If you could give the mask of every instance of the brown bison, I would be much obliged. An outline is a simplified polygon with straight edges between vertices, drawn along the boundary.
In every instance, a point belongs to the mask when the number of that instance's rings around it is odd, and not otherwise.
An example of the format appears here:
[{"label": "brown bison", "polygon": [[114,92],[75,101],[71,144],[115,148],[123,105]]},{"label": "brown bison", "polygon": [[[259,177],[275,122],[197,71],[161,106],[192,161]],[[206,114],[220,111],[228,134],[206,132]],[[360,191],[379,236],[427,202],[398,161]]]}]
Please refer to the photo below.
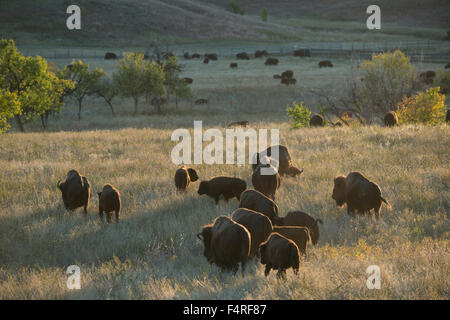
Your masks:
[{"label": "brown bison", "polygon": [[381,206],[383,201],[389,208],[391,207],[387,200],[382,197],[380,187],[375,183],[369,180],[360,173],[358,172],[351,172],[346,177],[341,175],[334,178],[334,187],[332,197],[336,202],[338,206],[342,206],[347,202],[347,211],[350,216],[354,216],[354,212],[356,211],[360,214],[370,213],[371,209],[374,209],[376,218],[378,219]]},{"label": "brown bison", "polygon": [[397,126],[399,123],[398,117],[396,113],[393,111],[388,111],[384,116],[384,122],[386,127],[388,127]]},{"label": "brown bison", "polygon": [[446,121],[447,123],[450,122],[450,110],[447,110],[446,117]]},{"label": "brown bison", "polygon": [[203,56],[206,58],[210,60],[216,61],[217,59],[218,61],[218,55],[214,53],[210,54],[207,53]]},{"label": "brown bison", "polygon": [[204,104],[208,104],[208,99],[197,99],[195,102],[195,104],[200,105]]},{"label": "brown bison", "polygon": [[310,231],[307,227],[293,226],[274,226],[272,231],[280,234],[285,237],[295,242],[301,254],[302,255],[306,255],[306,251],[307,245],[311,243]]},{"label": "brown bison", "polygon": [[230,66],[230,68],[234,69],[238,67],[238,64],[236,63],[231,63]]},{"label": "brown bison", "polygon": [[64,205],[67,210],[72,211],[78,208],[83,207],[85,216],[87,213],[87,209],[89,205],[90,200],[92,196],[92,189],[90,184],[88,180],[85,176],[80,175],[77,170],[70,170],[67,174],[65,181],[56,183],[58,188],[59,188],[61,192]]},{"label": "brown bison", "polygon": [[197,59],[201,58],[200,54],[196,53],[192,54],[191,58],[193,59]]},{"label": "brown bison", "polygon": [[209,60],[206,56],[203,61],[204,64],[208,64],[209,62]]},{"label": "brown bison", "polygon": [[112,219],[112,213],[114,210],[116,223],[119,223],[120,218],[121,200],[120,193],[116,188],[109,184],[108,184],[103,187],[102,192],[98,192],[99,200],[99,215],[101,220],[103,221],[103,213],[105,212],[107,215],[107,222],[110,223]]},{"label": "brown bison", "polygon": [[[280,176],[276,168],[270,164],[259,164],[255,169],[252,175],[252,183],[255,189],[256,190],[262,193],[273,200],[275,200],[275,195],[280,185]],[[270,171],[269,173],[266,171]]]},{"label": "brown bison", "polygon": [[310,57],[311,55],[311,51],[308,49],[298,49],[300,50],[295,50],[293,56],[300,57]]},{"label": "brown bison", "polygon": [[238,121],[229,123],[227,126],[229,128],[239,126],[243,127],[247,127],[249,125],[249,121],[245,120],[241,121]]},{"label": "brown bison", "polygon": [[309,230],[311,238],[312,243],[315,245],[319,242],[320,234],[318,224],[323,224],[322,219],[316,219],[312,217],[306,213],[299,211],[291,211],[286,216],[281,219],[281,225],[288,226],[294,226],[305,227]]},{"label": "brown bison", "polygon": [[195,169],[191,168],[186,168],[188,167],[184,166],[176,170],[175,175],[174,182],[175,180],[175,185],[178,191],[185,191],[188,186],[189,186],[190,182],[194,182],[198,180],[199,178],[197,173]]},{"label": "brown bison", "polygon": [[332,62],[328,60],[323,60],[325,61],[320,61],[318,65],[320,67],[318,68],[327,67],[333,67],[333,66]]},{"label": "brown bison", "polygon": [[324,121],[325,123],[323,116],[319,114],[313,114],[310,119],[309,125],[312,127],[319,127],[324,126]]},{"label": "brown bison", "polygon": [[263,242],[267,240],[272,231],[272,224],[269,218],[263,214],[259,213],[255,211],[243,208],[238,208],[232,213],[231,218],[236,222],[244,226],[249,232],[251,236],[251,245],[250,256],[253,257],[258,254],[259,245]]},{"label": "brown bison", "polygon": [[282,76],[277,74],[274,74],[273,77],[275,79],[282,79]]},{"label": "brown bison", "polygon": [[449,69],[450,67],[450,62],[445,65],[445,69]]},{"label": "brown bison", "polygon": [[263,214],[267,216],[270,220],[273,225],[282,225],[282,219],[278,215],[279,210],[277,206],[274,201],[267,197],[259,191],[249,189],[243,192],[240,199],[239,208],[244,208],[252,210]]},{"label": "brown bison", "polygon": [[255,53],[255,58],[258,58],[265,57],[269,56],[269,53],[265,50],[257,50]]},{"label": "brown bison", "polygon": [[216,206],[218,204],[220,196],[223,195],[224,199],[228,202],[228,200],[234,197],[239,200],[241,195],[246,189],[246,182],[241,179],[233,177],[220,176],[212,178],[208,181],[202,181],[199,186],[198,193],[200,196],[205,194],[215,199]]},{"label": "brown bison", "polygon": [[241,53],[236,54],[236,59],[241,60],[250,60],[250,56],[245,52],[241,52]]},{"label": "brown bison", "polygon": [[279,61],[278,59],[274,58],[269,58],[265,61],[265,65],[278,65]]},{"label": "brown bison", "polygon": [[[272,146],[263,151],[257,153],[253,156],[252,163],[252,170],[254,171],[259,164],[261,164],[260,157],[267,156],[273,158],[279,162],[278,171],[279,175],[289,175],[293,177],[301,174],[304,170],[300,170],[293,165],[288,149],[282,145],[275,145],[277,146]],[[278,157],[272,156],[272,150],[278,147]]]},{"label": "brown bison", "polygon": [[281,84],[290,85],[295,85],[297,81],[295,78],[282,78],[281,80]]},{"label": "brown bison", "polygon": [[220,216],[215,219],[213,223],[202,227],[202,231],[196,235],[198,238],[204,242],[204,255],[209,263],[214,263],[222,269],[225,270],[232,270],[235,274],[239,267],[240,262],[242,273],[250,255],[251,243],[251,236],[247,229],[242,225],[232,220],[226,216]]},{"label": "brown bison", "polygon": [[183,56],[185,60],[186,59],[191,59],[191,57],[188,52],[184,52]]},{"label": "brown bison", "polygon": [[289,79],[293,77],[294,72],[291,70],[287,70],[283,72],[282,71],[281,77],[283,78],[287,78]]},{"label": "brown bison", "polygon": [[182,79],[188,84],[192,84],[193,83],[193,79],[191,78],[186,77]]},{"label": "brown bison", "polygon": [[111,52],[106,52],[108,53],[105,53],[104,59],[107,60],[113,60],[117,59],[117,55],[116,54]]},{"label": "brown bison", "polygon": [[298,273],[300,261],[300,255],[298,247],[294,242],[275,232],[270,235],[269,239],[260,245],[260,250],[261,264],[265,265],[265,276],[269,275],[271,269],[278,270],[277,276],[284,278],[286,269],[293,267],[294,274]]}]

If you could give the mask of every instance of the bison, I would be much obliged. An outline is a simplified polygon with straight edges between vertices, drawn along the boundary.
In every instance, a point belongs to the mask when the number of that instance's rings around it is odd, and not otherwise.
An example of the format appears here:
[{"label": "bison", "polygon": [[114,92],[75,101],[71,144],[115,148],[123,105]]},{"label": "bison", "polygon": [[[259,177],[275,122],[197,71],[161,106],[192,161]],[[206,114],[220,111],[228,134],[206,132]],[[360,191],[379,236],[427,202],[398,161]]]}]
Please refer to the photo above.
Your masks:
[{"label": "bison", "polygon": [[308,214],[300,211],[293,211],[288,213],[286,216],[281,219],[281,225],[288,226],[295,226],[304,227],[308,228],[311,238],[312,243],[315,245],[318,243],[320,236],[318,224],[323,224],[322,219],[316,219],[312,217]]},{"label": "bison", "polygon": [[66,178],[64,182],[58,181],[57,186],[61,192],[64,205],[67,210],[72,211],[78,208],[83,207],[85,216],[87,214],[87,209],[89,205],[92,194],[92,189],[90,184],[88,180],[85,176],[80,175],[78,171],[74,170],[70,170],[67,174]]},{"label": "bison", "polygon": [[188,84],[192,84],[193,83],[193,79],[191,78],[186,77],[182,79]]},{"label": "bison", "polygon": [[300,50],[295,50],[293,56],[300,57],[310,57],[311,55],[311,51],[308,49],[298,49]]},{"label": "bison", "polygon": [[245,52],[241,52],[241,53],[236,54],[236,59],[241,60],[250,60],[250,59],[249,55]]},{"label": "bison", "polygon": [[255,53],[255,58],[258,58],[265,57],[269,56],[269,53],[265,50],[257,50]]},{"label": "bison", "polygon": [[208,64],[209,62],[209,58],[205,57],[203,61],[204,64]]},{"label": "bison", "polygon": [[250,256],[253,257],[258,255],[259,245],[263,242],[267,240],[272,231],[272,224],[269,218],[265,215],[252,210],[247,209],[243,208],[238,208],[232,213],[231,218],[236,222],[244,226],[249,232],[251,236],[251,245]]},{"label": "bison", "polygon": [[234,69],[238,67],[238,64],[236,63],[231,63],[230,66],[230,68]]},{"label": "bison", "polygon": [[450,67],[450,62],[445,65],[445,69],[449,69]]},{"label": "bison", "polygon": [[[269,157],[274,158],[279,161],[278,173],[281,175],[289,175],[293,177],[302,174],[303,170],[300,170],[294,166],[293,166],[292,162],[291,157],[288,150],[286,146],[280,145],[275,145],[277,146],[272,146],[263,151],[256,153],[253,157],[252,161],[252,166],[253,172],[259,164],[261,164],[260,158],[266,155]],[[277,157],[272,157],[272,150],[278,147],[279,153]]]},{"label": "bison", "polygon": [[447,110],[446,117],[446,121],[447,123],[450,122],[450,110]]},{"label": "bison", "polygon": [[285,237],[295,242],[301,254],[302,255],[306,255],[306,251],[307,245],[311,243],[310,231],[307,227],[293,226],[274,226],[272,231],[280,234]]},{"label": "bison", "polygon": [[[255,189],[275,201],[275,195],[280,185],[280,176],[276,168],[270,164],[259,164],[255,169],[252,175],[252,183]],[[270,171],[270,173],[264,173],[263,168],[266,171]]]},{"label": "bison", "polygon": [[269,58],[265,61],[265,65],[278,65],[279,61],[278,59],[274,58]]},{"label": "bison", "polygon": [[320,67],[318,68],[327,67],[333,67],[333,66],[332,62],[328,60],[323,60],[325,61],[320,61],[318,65]]},{"label": "bison", "polygon": [[178,191],[185,191],[188,186],[189,186],[190,182],[194,182],[198,180],[199,178],[197,173],[195,169],[191,168],[186,168],[188,167],[184,166],[176,170],[175,175],[174,182],[175,180],[175,185]]},{"label": "bison", "polygon": [[241,263],[241,270],[244,271],[246,263],[250,255],[251,243],[251,236],[248,230],[242,225],[232,220],[226,216],[220,216],[215,219],[213,223],[208,225],[203,226],[201,232],[197,234],[198,238],[203,241],[204,247],[204,255],[209,263],[214,263],[222,269],[225,270],[232,270],[235,274],[239,267],[239,263]]},{"label": "bison", "polygon": [[274,74],[273,77],[275,79],[282,79],[282,76],[277,74]]},{"label": "bison", "polygon": [[332,197],[340,207],[347,203],[347,211],[350,216],[354,216],[354,212],[356,211],[360,214],[370,214],[371,209],[374,209],[377,220],[379,216],[379,212],[383,202],[390,208],[391,207],[387,200],[382,197],[380,187],[375,183],[369,180],[360,173],[358,172],[351,172],[346,177],[341,175],[334,178],[334,187]]},{"label": "bison", "polygon": [[282,225],[282,219],[278,215],[279,209],[275,202],[260,192],[255,190],[250,189],[243,192],[240,198],[239,208],[244,208],[252,210],[263,214],[267,216],[270,220],[273,225]]},{"label": "bison", "polygon": [[324,121],[325,123],[323,116],[319,114],[313,114],[310,119],[309,125],[312,127],[319,127],[324,126]]},{"label": "bison", "polygon": [[278,270],[277,276],[284,278],[286,269],[293,267],[294,274],[298,273],[300,261],[300,254],[297,245],[291,240],[278,233],[275,232],[270,235],[269,239],[260,245],[260,250],[261,264],[265,265],[265,277],[269,275],[271,269]]},{"label": "bison", "polygon": [[113,60],[117,59],[117,55],[116,54],[111,52],[106,52],[108,53],[105,53],[104,59],[107,60]]},{"label": "bison", "polygon": [[281,77],[283,78],[287,78],[289,79],[293,77],[294,72],[291,70],[287,70],[283,72],[282,71]]},{"label": "bison", "polygon": [[116,223],[119,223],[120,218],[121,200],[120,193],[113,185],[108,184],[103,187],[102,192],[98,192],[99,200],[99,215],[101,220],[103,220],[103,213],[105,212],[107,215],[107,222],[110,223],[112,219],[112,213],[114,210]]},{"label": "bison", "polygon": [[238,121],[229,123],[227,126],[229,128],[239,126],[243,127],[247,127],[249,125],[249,121],[245,120],[241,121]]},{"label": "bison", "polygon": [[434,80],[434,78],[436,74],[435,72],[430,70],[431,71],[428,71],[420,73],[419,78],[420,81],[426,84],[432,84]]},{"label": "bison", "polygon": [[393,111],[388,111],[384,116],[384,122],[386,127],[388,127],[397,126],[399,123],[398,117],[396,113]]},{"label": "bison", "polygon": [[203,56],[206,58],[210,60],[216,61],[217,59],[218,61],[218,57],[217,54],[213,53],[211,54],[207,53]]},{"label": "bison", "polygon": [[192,54],[191,58],[193,59],[197,59],[201,58],[200,54],[196,53]]},{"label": "bison", "polygon": [[297,81],[295,78],[282,78],[281,80],[281,84],[290,85],[295,85]]},{"label": "bison", "polygon": [[198,193],[200,195],[206,194],[214,199],[217,206],[220,197],[222,194],[226,201],[234,197],[238,200],[240,199],[241,195],[246,189],[246,182],[241,179],[233,177],[220,176],[212,178],[208,181],[202,181],[199,186]]},{"label": "bison", "polygon": [[197,99],[195,102],[196,105],[208,104],[208,99]]},{"label": "bison", "polygon": [[184,52],[183,56],[185,60],[186,59],[191,59],[191,57],[188,52]]}]

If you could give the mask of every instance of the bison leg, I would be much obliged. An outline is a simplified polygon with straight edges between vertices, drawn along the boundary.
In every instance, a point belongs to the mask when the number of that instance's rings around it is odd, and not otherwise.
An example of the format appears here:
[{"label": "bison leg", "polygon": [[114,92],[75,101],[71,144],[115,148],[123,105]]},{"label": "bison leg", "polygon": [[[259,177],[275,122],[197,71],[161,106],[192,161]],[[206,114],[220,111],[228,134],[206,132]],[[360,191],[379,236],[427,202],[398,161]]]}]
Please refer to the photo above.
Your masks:
[{"label": "bison leg", "polygon": [[267,264],[265,268],[265,272],[264,273],[266,277],[269,275],[271,268],[270,264]]},{"label": "bison leg", "polygon": [[218,205],[220,196],[218,195],[214,197],[215,203],[217,205]]},{"label": "bison leg", "polygon": [[297,268],[293,268],[293,271],[295,275],[299,275],[298,274],[299,269]]},{"label": "bison leg", "polygon": [[99,216],[101,221],[103,222],[103,211],[99,206]]},{"label": "bison leg", "polygon": [[280,268],[277,274],[277,277],[281,279],[285,279],[286,278],[286,274],[285,269],[281,268]]},{"label": "bison leg", "polygon": [[116,223],[119,223],[120,217],[120,211],[116,209],[115,212],[115,217]]},{"label": "bison leg", "polygon": [[111,223],[112,217],[112,212],[107,212],[107,222],[110,223]]}]

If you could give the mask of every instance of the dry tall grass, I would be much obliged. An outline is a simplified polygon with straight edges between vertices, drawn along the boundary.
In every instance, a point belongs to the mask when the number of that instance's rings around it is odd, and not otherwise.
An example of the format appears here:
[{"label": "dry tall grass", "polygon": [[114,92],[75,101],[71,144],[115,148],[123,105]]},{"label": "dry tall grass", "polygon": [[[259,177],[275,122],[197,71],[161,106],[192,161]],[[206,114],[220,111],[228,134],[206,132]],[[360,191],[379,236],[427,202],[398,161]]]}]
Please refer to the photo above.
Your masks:
[{"label": "dry tall grass", "polygon": [[[288,272],[286,281],[279,281],[274,274],[265,279],[260,262],[253,262],[244,274],[234,276],[208,264],[202,253],[202,245],[195,235],[202,226],[221,214],[230,214],[239,204],[235,200],[215,206],[213,199],[197,196],[198,182],[192,184],[185,195],[175,193],[173,178],[176,167],[169,159],[174,143],[170,141],[171,129],[132,129],[51,133],[7,134],[0,137],[0,299],[261,299],[449,299],[449,255],[450,143],[449,126],[405,126],[397,128],[366,127],[360,128],[326,128],[291,130],[289,125],[266,122],[257,126],[267,128],[280,128],[280,141],[288,146],[297,165],[306,169],[300,178],[283,178],[277,199],[283,216],[290,210],[303,210],[324,221],[318,246],[309,248],[308,258],[302,259],[299,275]],[[119,188],[123,198],[122,219],[120,225],[100,223],[97,213],[97,196],[92,202],[87,219],[80,211],[69,213],[64,210],[56,183],[73,167],[89,177],[96,193],[107,182]],[[348,218],[345,209],[337,208],[331,197],[334,176],[358,169],[381,186],[383,194],[392,204],[392,212],[383,208],[381,218],[378,222],[368,217]],[[251,187],[251,166],[215,165],[198,165],[201,180],[222,174],[242,177]],[[67,290],[65,269],[73,263],[81,267],[81,290]],[[381,290],[366,289],[366,268],[373,263],[381,267]]]}]

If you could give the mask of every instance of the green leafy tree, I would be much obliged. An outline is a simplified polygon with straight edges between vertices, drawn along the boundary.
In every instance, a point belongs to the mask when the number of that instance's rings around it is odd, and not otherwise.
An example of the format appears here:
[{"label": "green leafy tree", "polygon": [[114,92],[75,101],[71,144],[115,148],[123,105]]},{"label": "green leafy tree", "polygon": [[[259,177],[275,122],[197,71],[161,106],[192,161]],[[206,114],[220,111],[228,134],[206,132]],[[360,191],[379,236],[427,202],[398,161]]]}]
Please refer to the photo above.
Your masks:
[{"label": "green leafy tree", "polygon": [[175,96],[176,104],[176,108],[178,108],[178,98],[185,99],[193,97],[193,93],[190,86],[185,80],[180,77],[182,71],[181,67],[178,62],[178,58],[175,56],[171,56],[166,62],[164,66],[165,78],[165,85],[167,89],[167,95],[174,94]]},{"label": "green leafy tree", "polygon": [[400,123],[416,123],[437,124],[445,121],[446,110],[445,101],[445,95],[439,93],[440,87],[435,87],[429,89],[424,92],[421,92],[411,97],[405,97],[397,106],[396,112]]},{"label": "green leafy tree", "polygon": [[268,18],[268,10],[265,6],[264,8],[262,8],[261,14],[261,18],[263,22],[267,22]]},{"label": "green leafy tree", "polygon": [[78,104],[78,120],[81,120],[81,116],[82,104],[85,98],[95,94],[101,80],[106,74],[101,68],[97,68],[90,70],[89,64],[84,64],[81,60],[77,61],[73,60],[71,64],[65,67],[62,72],[62,76],[66,79],[70,79],[75,84],[75,88],[71,91],[70,95]]},{"label": "green leafy tree", "polygon": [[124,53],[124,57],[120,60],[116,66],[116,70],[113,74],[113,83],[117,88],[119,96],[126,98],[132,98],[134,103],[134,114],[137,115],[138,109],[139,99],[147,93],[147,85],[146,81],[149,76],[148,65],[144,58],[144,54],[140,53]]},{"label": "green leafy tree", "polygon": [[165,96],[167,91],[165,86],[166,80],[166,76],[164,70],[164,65],[161,65],[152,60],[151,62],[146,64],[144,72],[144,82],[145,94],[149,102],[152,98],[156,98],[157,103],[155,105],[155,111],[158,115],[161,111],[160,98]]},{"label": "green leafy tree", "polygon": [[233,1],[230,1],[230,6],[231,12],[235,13],[236,14],[244,15],[245,14],[245,10],[241,5],[239,2],[235,1],[231,0]]},{"label": "green leafy tree", "polygon": [[10,92],[4,89],[0,89],[0,133],[5,132],[10,126],[8,122],[9,119],[14,117],[15,115],[19,115],[21,110],[20,109],[20,104],[18,100],[15,92]]},{"label": "green leafy tree", "polygon": [[293,119],[294,121],[294,128],[308,127],[310,118],[311,112],[304,103],[305,102],[300,102],[300,104],[294,101],[291,106],[290,106],[286,109],[287,115]]},{"label": "green leafy tree", "polygon": [[74,85],[71,81],[60,79],[54,73],[50,71],[46,60],[40,57],[25,57],[16,48],[13,40],[0,40],[0,89],[2,93],[2,105],[9,101],[13,107],[6,109],[4,118],[13,115],[20,130],[24,133],[24,122],[33,120],[47,111],[60,101],[61,96],[65,90]]},{"label": "green leafy tree", "polygon": [[119,93],[119,89],[118,88],[109,77],[104,77],[98,84],[95,90],[96,94],[100,97],[107,103],[110,108],[113,117],[114,115],[115,117],[115,112],[112,101],[117,97]]}]

